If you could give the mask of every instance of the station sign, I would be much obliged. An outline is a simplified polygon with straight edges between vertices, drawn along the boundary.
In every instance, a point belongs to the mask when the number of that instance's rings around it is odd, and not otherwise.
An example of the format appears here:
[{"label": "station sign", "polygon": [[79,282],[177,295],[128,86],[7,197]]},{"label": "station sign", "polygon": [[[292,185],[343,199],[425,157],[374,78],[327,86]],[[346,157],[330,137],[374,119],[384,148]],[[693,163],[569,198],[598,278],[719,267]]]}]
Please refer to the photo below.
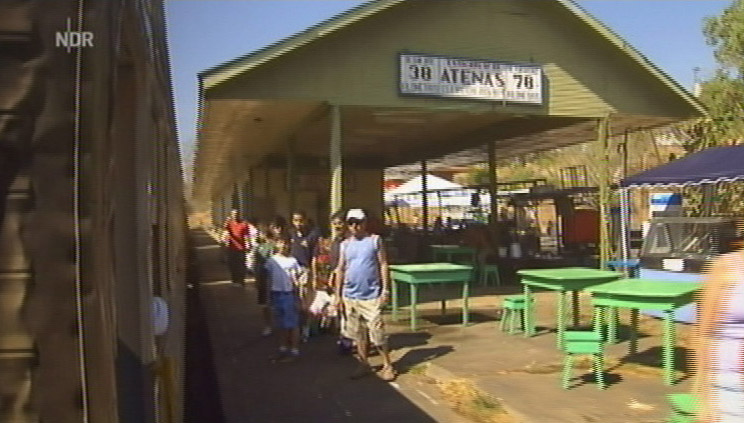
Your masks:
[{"label": "station sign", "polygon": [[399,53],[399,91],[401,95],[409,95],[479,99],[497,101],[542,104],[543,100],[543,70],[541,65],[458,58],[409,53]]}]

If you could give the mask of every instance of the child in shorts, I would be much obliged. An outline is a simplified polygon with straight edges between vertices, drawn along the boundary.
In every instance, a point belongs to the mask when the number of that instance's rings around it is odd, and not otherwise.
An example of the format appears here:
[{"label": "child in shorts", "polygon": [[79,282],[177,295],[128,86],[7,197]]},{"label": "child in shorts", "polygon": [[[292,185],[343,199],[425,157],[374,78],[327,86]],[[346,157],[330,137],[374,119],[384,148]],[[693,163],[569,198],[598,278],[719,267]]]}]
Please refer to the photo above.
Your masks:
[{"label": "child in shorts", "polygon": [[289,239],[283,238],[275,241],[276,254],[272,255],[266,263],[266,267],[271,288],[270,294],[274,320],[279,338],[279,352],[272,360],[280,362],[288,362],[295,361],[299,356],[299,327],[300,323],[299,308],[299,299],[297,291],[297,276],[301,268],[297,260],[290,253],[291,247]]}]

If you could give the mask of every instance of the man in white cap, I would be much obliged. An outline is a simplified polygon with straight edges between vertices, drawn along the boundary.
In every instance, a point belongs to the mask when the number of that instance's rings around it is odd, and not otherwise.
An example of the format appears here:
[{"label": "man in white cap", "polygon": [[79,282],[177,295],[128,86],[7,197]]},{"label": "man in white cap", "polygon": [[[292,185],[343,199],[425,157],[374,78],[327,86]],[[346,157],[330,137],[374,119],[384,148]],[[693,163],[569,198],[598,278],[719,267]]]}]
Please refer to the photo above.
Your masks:
[{"label": "man in white cap", "polygon": [[368,361],[368,352],[369,340],[378,349],[384,364],[379,376],[384,380],[391,381],[396,377],[390,358],[381,310],[388,300],[390,283],[387,259],[384,246],[379,235],[374,235],[367,232],[367,214],[361,209],[352,209],[347,212],[346,221],[351,236],[342,242],[340,249],[340,256],[337,271],[339,298],[342,298],[345,317],[342,333],[355,341],[360,361],[360,366],[351,377],[355,379],[372,373]]}]

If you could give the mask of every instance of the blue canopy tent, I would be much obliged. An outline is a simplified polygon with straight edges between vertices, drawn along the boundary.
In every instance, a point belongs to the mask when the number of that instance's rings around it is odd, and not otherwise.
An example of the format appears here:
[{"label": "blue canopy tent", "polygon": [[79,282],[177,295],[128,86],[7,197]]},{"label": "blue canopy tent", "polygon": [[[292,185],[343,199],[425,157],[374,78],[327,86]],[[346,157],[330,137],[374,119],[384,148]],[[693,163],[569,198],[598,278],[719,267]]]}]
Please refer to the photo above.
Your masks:
[{"label": "blue canopy tent", "polygon": [[698,152],[627,178],[621,181],[621,186],[626,188],[648,186],[666,187],[696,185],[744,180],[744,145],[716,147]]},{"label": "blue canopy tent", "polygon": [[[645,171],[624,179],[620,184],[621,213],[622,257],[624,261],[628,261],[628,239],[629,189],[641,187],[658,187],[665,188],[672,187],[695,186],[725,182],[744,181],[744,145],[736,145],[710,148],[657,167]],[[696,316],[694,304],[679,309],[675,320],[687,322],[695,322]],[[701,280],[702,275],[679,275],[678,281],[690,280]],[[657,315],[652,311],[645,314]]]}]

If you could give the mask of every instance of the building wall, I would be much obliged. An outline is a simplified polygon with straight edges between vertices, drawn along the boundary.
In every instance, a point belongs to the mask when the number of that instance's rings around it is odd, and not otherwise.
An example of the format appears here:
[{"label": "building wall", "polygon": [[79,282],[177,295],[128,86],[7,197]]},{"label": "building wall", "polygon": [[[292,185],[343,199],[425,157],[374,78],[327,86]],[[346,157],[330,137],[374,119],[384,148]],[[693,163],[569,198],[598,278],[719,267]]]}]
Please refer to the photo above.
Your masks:
[{"label": "building wall", "polygon": [[[315,169],[311,171],[299,171],[296,197],[294,207],[291,207],[290,194],[287,181],[287,172],[285,168],[271,168],[259,167],[252,170],[253,180],[246,183],[246,200],[245,217],[255,218],[261,221],[266,221],[278,215],[289,219],[292,210],[303,210],[316,224],[326,227],[329,215],[334,212],[329,209],[330,188],[329,181],[329,171],[325,169]],[[362,207],[382,218],[383,208],[383,171],[366,169],[345,169],[344,208]],[[222,220],[214,219],[212,224],[221,225]]]},{"label": "building wall", "polygon": [[[680,97],[671,95],[669,89],[623,52],[555,1],[528,2],[517,0],[492,1],[470,0],[445,1],[414,0],[401,3],[332,33],[259,66],[248,74],[233,78],[210,90],[209,98],[325,100],[332,104],[404,107],[443,107],[443,99],[399,97],[397,56],[400,51],[500,61],[544,64],[547,97],[543,106],[500,105],[482,101],[447,99],[446,106],[465,106],[519,114],[594,117],[602,116],[609,110],[637,115],[689,117],[693,112]],[[308,84],[305,75],[310,71],[313,76],[312,84]]]}]

